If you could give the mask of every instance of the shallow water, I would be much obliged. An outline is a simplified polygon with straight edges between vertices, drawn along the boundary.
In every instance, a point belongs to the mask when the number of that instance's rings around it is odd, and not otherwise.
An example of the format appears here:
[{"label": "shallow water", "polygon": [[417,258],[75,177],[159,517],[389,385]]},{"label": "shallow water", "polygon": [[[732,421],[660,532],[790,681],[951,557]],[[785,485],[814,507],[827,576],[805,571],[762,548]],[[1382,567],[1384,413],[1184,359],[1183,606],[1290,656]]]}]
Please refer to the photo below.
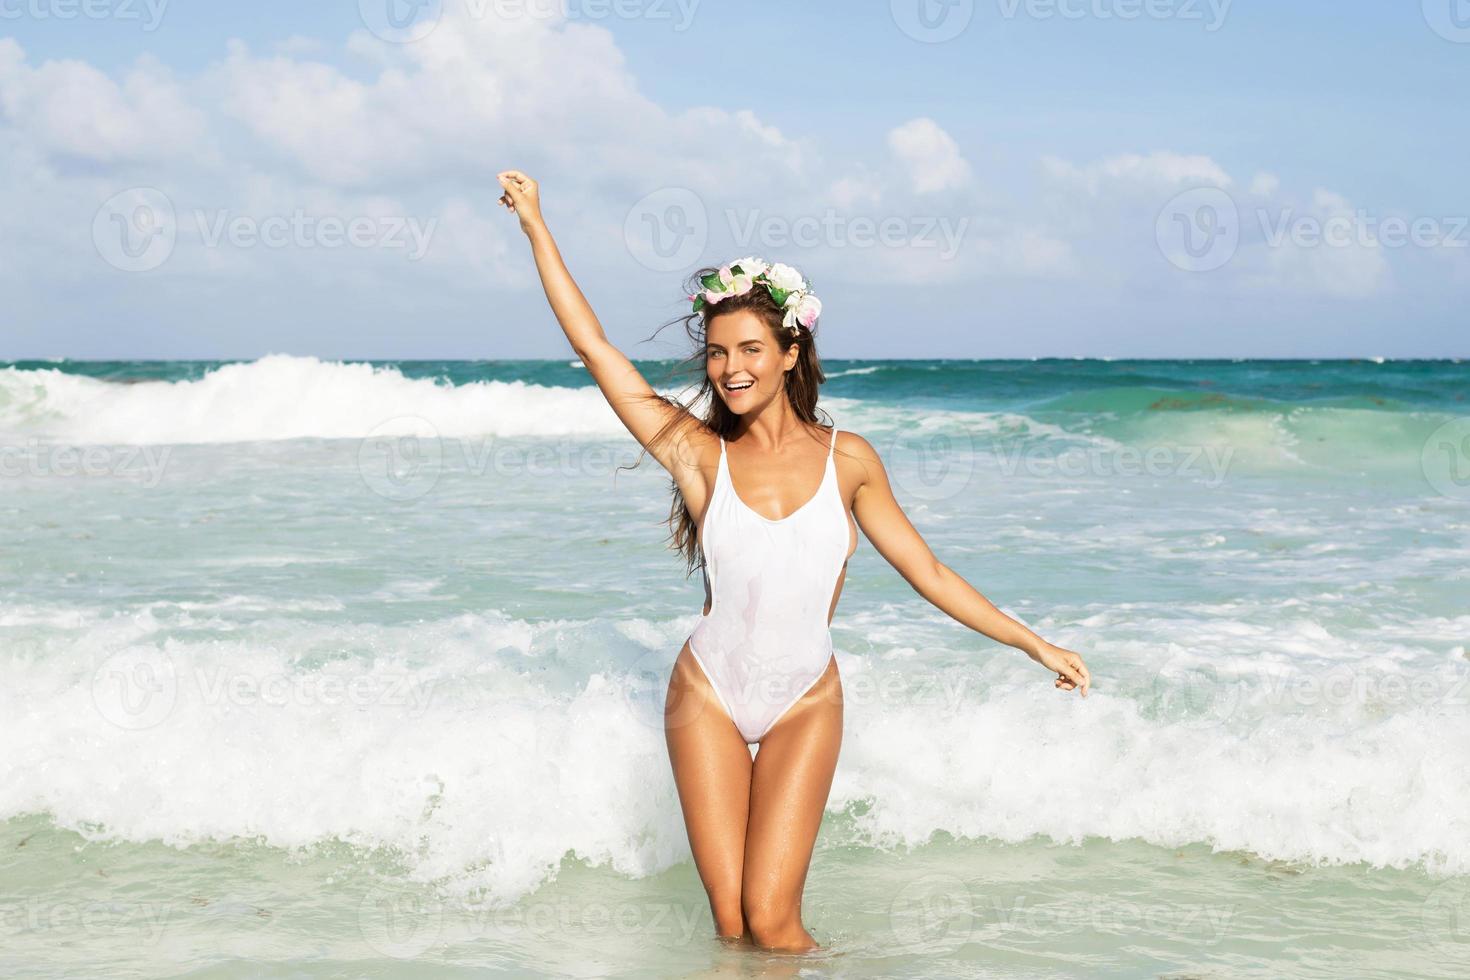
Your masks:
[{"label": "shallow water", "polygon": [[562,363],[350,365],[279,356],[246,364],[0,366],[0,795],[0,971],[9,976],[696,975],[807,967],[859,976],[1462,976],[1470,974],[1470,775],[1457,752],[1470,738],[1470,573],[1470,370],[1453,362],[829,362],[822,407],[882,453],[901,503],[938,556],[1009,613],[1087,658],[1096,682],[1087,700],[1060,694],[1025,656],[966,630],[920,599],[863,538],[832,626],[847,706],[843,751],[806,893],[805,920],[825,949],[796,959],[718,944],[689,854],[663,743],[659,705],[673,658],[701,610],[702,587],[665,547],[668,477],[638,451],[581,370]]}]

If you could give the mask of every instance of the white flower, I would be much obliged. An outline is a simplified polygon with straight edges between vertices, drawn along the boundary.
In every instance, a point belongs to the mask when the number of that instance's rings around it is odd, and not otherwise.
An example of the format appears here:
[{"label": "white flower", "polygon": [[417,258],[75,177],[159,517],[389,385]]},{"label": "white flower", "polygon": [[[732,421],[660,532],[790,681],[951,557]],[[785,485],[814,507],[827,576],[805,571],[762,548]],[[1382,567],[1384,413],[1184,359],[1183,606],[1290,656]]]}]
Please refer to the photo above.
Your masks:
[{"label": "white flower", "polygon": [[781,263],[776,263],[769,268],[767,275],[768,280],[776,287],[784,292],[792,292],[803,289],[805,285],[805,281],[799,272],[791,266]]},{"label": "white flower", "polygon": [[743,273],[753,279],[766,272],[769,267],[761,258],[750,256],[731,262],[731,266],[739,266]]}]

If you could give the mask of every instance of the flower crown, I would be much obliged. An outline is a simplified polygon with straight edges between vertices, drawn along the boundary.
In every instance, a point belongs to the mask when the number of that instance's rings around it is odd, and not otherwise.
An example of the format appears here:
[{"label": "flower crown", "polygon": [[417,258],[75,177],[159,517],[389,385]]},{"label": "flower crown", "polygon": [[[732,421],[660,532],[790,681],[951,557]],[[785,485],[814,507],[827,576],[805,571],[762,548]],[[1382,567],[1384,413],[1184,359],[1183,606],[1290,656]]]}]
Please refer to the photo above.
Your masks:
[{"label": "flower crown", "polygon": [[756,285],[764,287],[779,307],[784,310],[783,325],[786,329],[813,328],[821,312],[822,303],[811,291],[810,283],[793,267],[780,263],[769,265],[760,258],[746,257],[721,267],[718,271],[701,277],[702,293],[690,294],[694,312],[699,312],[732,296],[743,295]]}]

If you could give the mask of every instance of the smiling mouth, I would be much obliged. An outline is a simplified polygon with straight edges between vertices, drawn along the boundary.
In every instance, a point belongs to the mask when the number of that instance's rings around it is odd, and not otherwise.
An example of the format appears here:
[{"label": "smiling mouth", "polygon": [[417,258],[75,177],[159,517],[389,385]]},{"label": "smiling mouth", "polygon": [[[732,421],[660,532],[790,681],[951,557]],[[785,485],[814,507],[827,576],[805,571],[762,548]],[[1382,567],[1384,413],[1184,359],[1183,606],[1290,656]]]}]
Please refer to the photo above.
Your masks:
[{"label": "smiling mouth", "polygon": [[737,394],[750,389],[753,385],[753,382],[743,382],[738,384],[727,384],[724,386],[726,391],[732,394]]}]

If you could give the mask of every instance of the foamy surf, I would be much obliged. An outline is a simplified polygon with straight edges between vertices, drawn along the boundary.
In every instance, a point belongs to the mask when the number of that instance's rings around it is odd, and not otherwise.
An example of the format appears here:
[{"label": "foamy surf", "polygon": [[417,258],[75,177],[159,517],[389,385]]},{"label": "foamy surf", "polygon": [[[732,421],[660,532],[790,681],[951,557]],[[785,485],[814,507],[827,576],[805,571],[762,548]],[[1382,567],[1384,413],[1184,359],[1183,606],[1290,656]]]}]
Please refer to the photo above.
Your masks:
[{"label": "foamy surf", "polygon": [[[203,607],[181,603],[74,623],[66,634],[10,648],[2,664],[0,820],[38,813],[91,839],[184,846],[210,840],[246,839],[290,851],[334,842],[394,853],[416,879],[509,904],[549,881],[567,852],[630,876],[656,875],[686,858],[684,834],[663,744],[661,698],[667,666],[689,622],[633,624],[632,635],[605,643],[608,664],[560,689],[529,668],[550,649],[586,643],[603,628],[597,622],[534,623],[495,614],[468,614],[426,624],[344,627],[261,614],[247,596]],[[849,732],[830,807],[854,813],[849,846],[918,847],[938,834],[970,840],[1079,842],[1091,838],[1248,851],[1268,859],[1422,870],[1437,875],[1470,874],[1470,773],[1443,763],[1444,746],[1470,738],[1470,663],[1462,663],[1436,702],[1379,712],[1348,697],[1322,699],[1321,710],[1284,711],[1270,699],[1312,681],[1316,667],[1268,680],[1245,667],[1180,661],[1185,650],[1165,638],[1139,663],[1127,664],[1096,645],[1108,680],[1085,706],[1059,698],[1022,657],[981,665],[895,663],[841,649]],[[264,615],[252,639],[231,628],[245,614]],[[1200,691],[1204,677],[1235,688],[1224,694]],[[1246,623],[1215,624],[1221,635],[1241,632]],[[1409,690],[1416,673],[1400,671],[1399,686]]]},{"label": "foamy surf", "polygon": [[[336,960],[389,974],[413,956],[518,974],[584,963],[584,951],[696,973],[712,931],[668,767],[660,704],[672,662],[704,600],[666,544],[669,479],[654,463],[618,470],[637,450],[578,369],[563,362],[367,365],[288,357],[234,365],[20,365],[1,370],[0,512],[0,842],[14,903],[0,903],[4,939],[0,960],[56,963],[55,975],[168,972],[164,960],[228,972],[268,948],[305,963],[327,942]],[[821,407],[880,451],[896,495],[934,553],[1010,614],[1087,658],[1095,679],[1087,701],[1059,694],[1033,662],[964,628],[916,595],[864,538],[832,625],[844,685],[845,739],[808,890],[813,931],[843,953],[899,954],[915,973],[935,950],[1030,961],[1042,947],[1092,962],[1189,965],[1203,943],[1255,975],[1280,975],[1282,956],[1331,965],[1345,935],[1377,935],[1418,976],[1470,966],[1457,937],[1470,866],[1470,785],[1446,750],[1468,736],[1465,588],[1470,521],[1452,463],[1433,471],[1421,426],[1453,420],[1464,369],[1448,365],[1045,361],[834,365]],[[60,468],[66,443],[126,436],[158,478],[118,465],[79,472]],[[394,412],[436,428],[410,452],[381,459],[369,434]],[[1263,951],[1284,888],[1303,898],[1300,937]],[[89,923],[86,944],[57,922]],[[95,961],[101,928],[112,960]]]}]

